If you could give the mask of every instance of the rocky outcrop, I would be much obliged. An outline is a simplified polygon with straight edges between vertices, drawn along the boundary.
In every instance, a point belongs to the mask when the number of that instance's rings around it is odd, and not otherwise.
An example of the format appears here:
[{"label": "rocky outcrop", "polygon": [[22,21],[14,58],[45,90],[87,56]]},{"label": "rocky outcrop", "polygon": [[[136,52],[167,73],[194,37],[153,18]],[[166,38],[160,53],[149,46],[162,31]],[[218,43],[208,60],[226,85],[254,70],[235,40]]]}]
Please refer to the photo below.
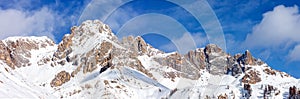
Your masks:
[{"label": "rocky outcrop", "polygon": [[223,74],[227,72],[226,70],[227,70],[226,66],[227,62],[227,54],[224,52],[223,52],[221,48],[214,44],[209,44],[205,47],[204,51],[206,58],[207,65],[206,68],[211,74],[218,75]]},{"label": "rocky outcrop", "polygon": [[261,60],[257,59],[254,58],[248,50],[243,54],[237,54],[233,56],[230,55],[225,53],[221,48],[214,44],[209,44],[203,49],[197,49],[193,51],[189,51],[184,57],[191,63],[199,70],[204,69],[208,70],[211,74],[216,75],[229,74],[233,76],[235,76],[245,72],[246,71],[250,69],[251,68],[247,65],[255,66],[256,65],[260,65],[264,64]]},{"label": "rocky outcrop", "polygon": [[60,71],[62,72],[59,72],[51,82],[51,84],[50,82],[51,87],[56,87],[60,86],[65,83],[69,81],[70,79],[70,74],[69,73],[65,71]]},{"label": "rocky outcrop", "polygon": [[[216,45],[214,44],[209,44],[203,49],[197,49],[193,51],[189,51],[184,57],[191,63],[199,70],[204,69],[208,70],[211,74],[218,75],[226,74],[227,73],[231,73],[235,74],[240,72],[240,70],[238,65],[236,65],[236,59],[234,58],[222,51],[223,50]],[[235,72],[232,72],[233,71]]]},{"label": "rocky outcrop", "polygon": [[266,74],[271,75],[276,75],[276,71],[275,71],[271,69],[267,68],[263,70]]},{"label": "rocky outcrop", "polygon": [[109,42],[102,42],[99,48],[95,48],[87,53],[86,55],[85,53],[85,57],[81,58],[81,63],[83,67],[83,73],[91,72],[95,70],[98,66],[105,67],[103,66],[107,66],[108,63],[111,62],[111,61],[113,57],[111,53],[112,49],[113,49],[113,45]]},{"label": "rocky outcrop", "polygon": [[137,44],[136,43],[137,47],[138,52],[145,53],[147,52],[147,46],[146,42],[142,39],[143,38],[139,36],[137,37],[136,38],[136,42]]},{"label": "rocky outcrop", "polygon": [[206,45],[205,49],[204,49],[206,54],[220,53],[224,53],[221,48],[214,44],[209,44],[207,45]]},{"label": "rocky outcrop", "polygon": [[245,55],[245,64],[248,65],[255,65],[255,61],[250,52],[250,51],[247,50],[244,55]]},{"label": "rocky outcrop", "polygon": [[253,58],[250,52],[251,51],[246,50],[248,51],[244,51],[246,52],[240,56],[237,56],[238,61],[240,64],[247,65],[256,65],[257,63],[256,64],[256,59]]},{"label": "rocky outcrop", "polygon": [[203,49],[196,49],[198,50],[190,51],[185,55],[183,56],[188,60],[200,70],[201,69],[205,69],[206,65],[206,54],[205,54]]},{"label": "rocky outcrop", "polygon": [[250,71],[246,73],[242,79],[243,84],[244,83],[255,84],[261,81],[260,74],[258,71],[250,70]]},{"label": "rocky outcrop", "polygon": [[75,76],[79,71],[80,73],[81,67],[82,69],[82,64],[78,66],[77,67],[73,72],[72,70],[71,76],[74,77],[75,77]]},{"label": "rocky outcrop", "polygon": [[15,68],[14,62],[13,64],[11,57],[12,59],[10,52],[11,54],[11,50],[6,46],[5,45],[1,40],[0,42],[0,59],[2,60],[13,69]]},{"label": "rocky outcrop", "polygon": [[66,58],[66,56],[70,54],[72,51],[72,49],[70,47],[72,43],[72,42],[71,38],[72,39],[74,35],[73,31],[74,33],[74,28],[72,28],[71,31],[72,33],[69,35],[65,35],[62,40],[62,41],[58,46],[57,50],[54,54],[53,56],[55,56],[52,58],[56,58],[53,60],[56,60]]},{"label": "rocky outcrop", "polygon": [[228,99],[228,97],[226,93],[224,95],[220,94],[217,99]]},{"label": "rocky outcrop", "polygon": [[197,69],[196,65],[192,64],[184,57],[180,54],[176,52],[174,53],[162,58],[154,58],[155,61],[164,66],[168,66],[176,70],[181,71],[177,73],[174,74],[179,75],[181,76],[179,77],[182,77],[192,79],[198,79],[200,77],[199,70],[200,69]]},{"label": "rocky outcrop", "polygon": [[54,46],[54,42],[51,40],[45,37],[15,37],[13,38],[8,38],[4,40],[0,41],[0,60],[2,60],[7,64],[13,69],[14,69],[17,67],[28,66],[32,64],[31,62],[30,64],[29,58],[31,58],[31,50],[37,50],[41,48],[45,48],[48,46]]},{"label": "rocky outcrop", "polygon": [[148,51],[148,47],[151,48],[151,46],[146,43],[143,39],[143,38],[139,36],[134,38],[133,36],[127,36],[129,37],[124,37],[122,40],[121,44],[125,46],[124,47],[129,49],[136,55],[148,54],[148,56],[151,52]]}]

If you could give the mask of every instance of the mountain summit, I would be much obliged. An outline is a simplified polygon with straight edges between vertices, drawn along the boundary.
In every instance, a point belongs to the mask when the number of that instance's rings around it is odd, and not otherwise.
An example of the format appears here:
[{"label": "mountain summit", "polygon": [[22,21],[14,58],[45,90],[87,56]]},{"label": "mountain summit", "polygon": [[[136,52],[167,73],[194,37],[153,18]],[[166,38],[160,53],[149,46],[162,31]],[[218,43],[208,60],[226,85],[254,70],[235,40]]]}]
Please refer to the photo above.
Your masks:
[{"label": "mountain summit", "polygon": [[208,44],[205,48],[200,48],[190,51],[185,56],[176,52],[166,53],[154,48],[145,42],[142,37],[126,37],[119,41],[109,27],[98,20],[89,20],[84,22],[79,26],[75,26],[71,28],[71,33],[64,36],[63,40],[59,44],[55,44],[52,40],[46,37],[11,37],[4,40],[0,41],[0,88],[0,98],[100,98],[125,98],[123,99],[136,98],[209,98],[229,99],[238,98],[276,98],[292,98],[299,99],[300,93],[297,88],[300,88],[300,80],[296,79],[285,73],[273,69],[261,60],[254,58],[248,50],[241,54],[229,55],[216,45],[212,44]]}]

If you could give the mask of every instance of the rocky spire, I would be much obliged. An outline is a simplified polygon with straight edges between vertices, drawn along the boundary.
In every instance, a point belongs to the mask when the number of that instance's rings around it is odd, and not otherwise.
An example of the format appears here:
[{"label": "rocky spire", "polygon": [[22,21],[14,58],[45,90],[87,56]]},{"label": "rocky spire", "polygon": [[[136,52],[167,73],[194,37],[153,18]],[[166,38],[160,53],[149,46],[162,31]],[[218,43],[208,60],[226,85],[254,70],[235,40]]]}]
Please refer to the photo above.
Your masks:
[{"label": "rocky spire", "polygon": [[255,65],[255,61],[251,54],[249,50],[246,50],[244,54],[245,61],[245,65]]}]

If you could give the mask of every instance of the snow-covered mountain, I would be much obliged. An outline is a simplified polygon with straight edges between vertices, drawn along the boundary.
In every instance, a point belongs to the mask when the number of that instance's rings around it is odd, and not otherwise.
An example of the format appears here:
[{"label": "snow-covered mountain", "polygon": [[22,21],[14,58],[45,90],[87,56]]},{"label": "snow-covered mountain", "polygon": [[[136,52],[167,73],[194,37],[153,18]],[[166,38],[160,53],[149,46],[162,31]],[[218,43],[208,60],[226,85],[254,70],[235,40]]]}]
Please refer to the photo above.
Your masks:
[{"label": "snow-covered mountain", "polygon": [[250,51],[246,51],[242,54],[238,54],[231,56],[214,44],[210,44],[203,48],[199,48],[182,55],[176,52],[166,53],[154,48],[148,44],[140,37],[135,37],[129,36],[119,41],[108,26],[97,20],[93,21],[89,20],[84,22],[79,26],[75,26],[71,28],[71,33],[64,36],[63,40],[59,44],[55,44],[52,40],[46,37],[11,37],[4,40],[0,41],[0,98],[116,98],[127,99],[135,98],[139,99],[144,98],[169,98],[173,99],[192,98],[216,98],[225,99],[248,98],[256,99],[260,98],[277,99],[293,97],[299,99],[300,93],[297,88],[300,88],[300,80],[296,79],[285,73],[273,69],[265,63],[258,59],[253,58]]}]

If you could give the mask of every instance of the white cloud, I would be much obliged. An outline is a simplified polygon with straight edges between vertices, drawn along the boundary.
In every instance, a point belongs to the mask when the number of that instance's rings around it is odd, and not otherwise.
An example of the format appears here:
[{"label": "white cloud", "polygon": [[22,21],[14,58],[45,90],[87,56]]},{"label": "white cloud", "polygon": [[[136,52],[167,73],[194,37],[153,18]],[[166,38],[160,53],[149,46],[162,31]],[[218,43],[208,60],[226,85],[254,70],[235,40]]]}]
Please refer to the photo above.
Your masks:
[{"label": "white cloud", "polygon": [[52,33],[54,31],[55,27],[61,19],[57,14],[48,8],[46,7],[42,7],[41,9],[33,11],[28,11],[12,9],[6,9],[4,10],[0,9],[0,39],[4,39],[10,36],[27,36],[31,35],[38,36],[47,36],[53,39],[54,39],[54,37]]},{"label": "white cloud", "polygon": [[245,43],[246,43],[246,46],[253,48],[257,47],[276,48],[285,44],[289,42],[300,42],[300,16],[298,8],[296,5],[292,7],[286,7],[282,5],[278,5],[280,6],[275,7],[273,11],[270,11],[264,14],[263,13],[263,17],[262,21],[253,28],[253,32],[247,36]]},{"label": "white cloud", "polygon": [[279,5],[274,8],[273,11],[270,11],[263,14],[263,18],[261,22],[254,27],[251,34],[248,34],[244,44],[246,47],[254,49],[265,49],[269,51],[270,53],[270,51],[281,52],[277,54],[281,54],[287,52],[288,52],[289,48],[296,46],[292,51],[291,50],[288,56],[287,55],[289,61],[299,61],[300,59],[300,28],[300,16],[298,6],[288,7],[282,6],[284,5]]},{"label": "white cloud", "polygon": [[300,61],[300,45],[298,45],[291,51],[290,52],[288,56],[289,61]]}]

